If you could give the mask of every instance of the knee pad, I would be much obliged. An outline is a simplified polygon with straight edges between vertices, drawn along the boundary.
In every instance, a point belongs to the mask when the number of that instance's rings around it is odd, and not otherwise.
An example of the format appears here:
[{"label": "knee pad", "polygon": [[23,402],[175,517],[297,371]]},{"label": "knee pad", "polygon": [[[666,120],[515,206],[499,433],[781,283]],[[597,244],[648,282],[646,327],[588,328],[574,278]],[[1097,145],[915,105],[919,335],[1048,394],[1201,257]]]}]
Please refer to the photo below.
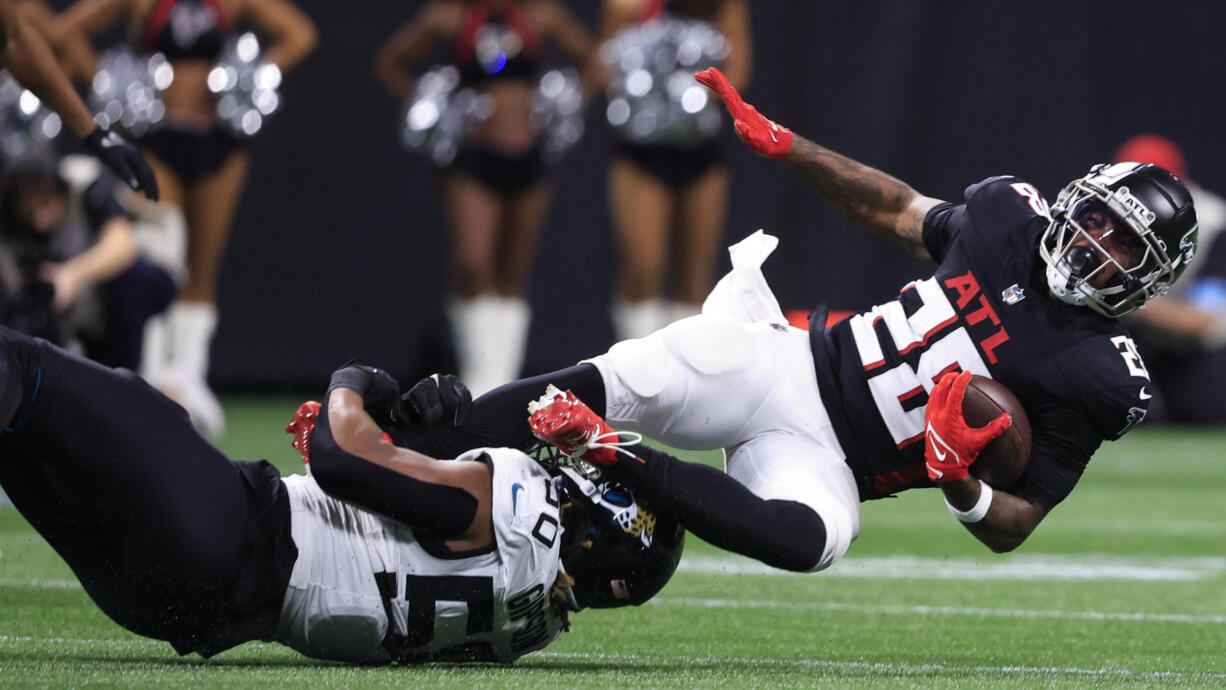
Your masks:
[{"label": "knee pad", "polygon": [[701,314],[678,321],[658,332],[671,349],[678,354],[685,363],[699,373],[706,375],[718,375],[746,367],[753,359],[755,346],[753,334],[742,324],[722,315],[714,314]]},{"label": "knee pad", "polygon": [[672,370],[670,358],[662,343],[653,337],[619,342],[611,347],[606,354],[586,361],[596,366],[605,382],[607,395],[611,402],[616,396],[616,383],[622,385],[635,395],[644,398],[651,398],[660,394],[667,386]]},{"label": "knee pad", "polygon": [[793,501],[806,505],[816,512],[824,524],[826,532],[826,543],[821,558],[812,571],[823,570],[842,557],[858,534],[859,526],[859,499],[853,476],[839,454],[834,454],[814,442],[788,434],[774,434],[756,439],[733,450],[727,461],[729,474],[762,498]]}]

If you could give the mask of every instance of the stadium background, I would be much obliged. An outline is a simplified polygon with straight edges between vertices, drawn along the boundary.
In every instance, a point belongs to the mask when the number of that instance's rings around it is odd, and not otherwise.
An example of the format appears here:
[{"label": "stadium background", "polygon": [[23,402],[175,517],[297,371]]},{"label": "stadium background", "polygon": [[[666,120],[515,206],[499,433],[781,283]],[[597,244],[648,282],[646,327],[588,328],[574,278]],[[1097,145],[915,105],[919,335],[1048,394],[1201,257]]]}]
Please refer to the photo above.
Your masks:
[{"label": "stadium background", "polygon": [[[1013,172],[1032,181],[1050,197],[1130,135],[1147,129],[1165,133],[1188,150],[1190,174],[1208,189],[1226,190],[1226,165],[1220,156],[1226,99],[1220,92],[1224,58],[1218,38],[1226,21],[1226,5],[1217,2],[1106,0],[981,3],[968,0],[877,0],[859,3],[771,0],[752,3],[755,72],[746,97],[768,115],[821,143],[889,172],[927,194],[957,200],[966,185],[990,175]],[[320,27],[319,48],[283,85],[285,108],[254,142],[255,162],[220,281],[221,319],[213,351],[212,380],[221,387],[284,389],[319,385],[337,364],[352,357],[378,363],[407,380],[443,365],[435,354],[444,322],[445,238],[436,171],[396,145],[398,106],[387,99],[371,77],[371,59],[378,45],[422,3],[387,0],[295,0]],[[734,178],[726,235],[730,242],[760,227],[781,237],[783,250],[766,267],[784,308],[807,307],[824,295],[836,308],[868,307],[926,267],[836,216],[787,167],[753,156],[727,129]],[[531,295],[535,308],[526,372],[549,370],[603,350],[612,340],[607,311],[615,258],[606,207],[604,178],[609,143],[599,100],[588,110],[588,134],[561,164],[557,196],[541,246]],[[592,27],[600,10],[598,0],[572,0],[568,4]]]}]

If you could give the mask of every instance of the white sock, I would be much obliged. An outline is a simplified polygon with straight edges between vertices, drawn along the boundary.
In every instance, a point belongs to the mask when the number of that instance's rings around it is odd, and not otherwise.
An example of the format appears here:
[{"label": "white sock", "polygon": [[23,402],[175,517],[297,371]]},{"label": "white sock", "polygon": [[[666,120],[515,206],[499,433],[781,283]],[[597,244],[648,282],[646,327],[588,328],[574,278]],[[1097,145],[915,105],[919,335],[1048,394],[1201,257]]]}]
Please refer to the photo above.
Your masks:
[{"label": "white sock", "polygon": [[448,309],[455,336],[460,375],[474,396],[478,396],[517,377],[522,366],[531,314],[529,305],[523,299],[507,298],[490,295],[482,295],[472,299],[453,301]]},{"label": "white sock", "polygon": [[624,340],[642,338],[667,325],[670,312],[666,303],[658,299],[652,299],[636,302],[627,301],[619,297],[614,299],[610,307],[611,318],[617,340]]},{"label": "white sock", "polygon": [[170,365],[170,329],[168,316],[164,313],[150,318],[146,323],[143,335],[142,353],[140,365],[140,375],[147,381],[156,386],[163,384],[166,379]]},{"label": "white sock", "polygon": [[175,367],[204,381],[208,370],[210,344],[216,327],[217,319],[217,311],[215,305],[201,302],[188,302],[179,300],[172,304],[168,312],[171,335],[172,356]]}]

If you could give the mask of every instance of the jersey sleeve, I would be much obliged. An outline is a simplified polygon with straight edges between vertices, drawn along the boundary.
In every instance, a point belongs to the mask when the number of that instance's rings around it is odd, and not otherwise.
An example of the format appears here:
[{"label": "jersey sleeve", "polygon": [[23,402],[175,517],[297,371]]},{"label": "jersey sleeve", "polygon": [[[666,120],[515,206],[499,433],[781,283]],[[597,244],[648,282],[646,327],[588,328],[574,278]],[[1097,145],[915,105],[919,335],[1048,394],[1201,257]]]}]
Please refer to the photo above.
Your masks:
[{"label": "jersey sleeve", "polygon": [[1047,404],[1031,412],[1032,436],[1032,452],[1027,468],[1016,492],[1019,497],[1052,508],[1068,496],[1078,482],[1090,459],[1101,443],[1101,437],[1082,410],[1070,405]]},{"label": "jersey sleeve", "polygon": [[925,217],[922,232],[922,240],[932,260],[939,263],[943,260],[947,249],[959,233],[966,221],[966,204],[956,205],[948,202],[944,202],[929,210]]},{"label": "jersey sleeve", "polygon": [[504,448],[488,449],[482,451],[493,461],[492,516],[499,550],[510,567],[536,573],[552,572],[556,575],[559,556],[560,523],[558,494],[550,476],[534,459],[517,450]]},{"label": "jersey sleeve", "polygon": [[942,203],[931,209],[925,217],[922,237],[924,244],[933,260],[940,263],[951,245],[961,237],[990,233],[1011,232],[1037,215],[1047,215],[1047,205],[1041,194],[1031,185],[1010,176],[996,176],[966,187],[963,204]]}]

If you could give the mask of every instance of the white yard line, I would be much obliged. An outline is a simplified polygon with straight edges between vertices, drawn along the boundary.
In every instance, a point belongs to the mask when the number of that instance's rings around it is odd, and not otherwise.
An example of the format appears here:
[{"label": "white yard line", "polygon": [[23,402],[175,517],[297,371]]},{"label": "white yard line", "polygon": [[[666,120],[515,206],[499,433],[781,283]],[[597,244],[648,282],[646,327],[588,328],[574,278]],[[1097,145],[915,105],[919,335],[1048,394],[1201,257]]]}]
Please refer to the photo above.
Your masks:
[{"label": "white yard line", "polygon": [[[998,556],[990,560],[933,558],[909,556],[874,557],[847,557],[821,573],[820,578],[841,577],[861,579],[1025,580],[1069,580],[1198,581],[1223,576],[1226,572],[1226,558],[1214,557],[1185,558],[1132,557],[1105,555],[1067,555],[1034,554],[1022,556]],[[686,556],[679,568],[679,572],[732,575],[813,576],[774,569],[755,561],[730,555],[708,556]]]},{"label": "white yard line", "polygon": [[1226,615],[1201,615],[1162,613],[1040,610],[908,605],[890,605],[856,604],[833,602],[809,602],[694,598],[659,596],[648,601],[649,605],[691,607],[845,611],[874,614],[933,615],[961,615],[959,616],[1114,621],[1162,622],[1219,625],[1226,624]]},{"label": "white yard line", "polygon": [[74,580],[25,580],[9,578],[0,579],[0,588],[54,589],[82,589],[80,583]]},{"label": "white yard line", "polygon": [[[1079,533],[1084,532],[1134,535],[1185,536],[1196,537],[1226,535],[1226,521],[1190,520],[1131,519],[1116,517],[1083,517],[1062,515],[1057,523],[1045,527],[1046,533]],[[863,517],[864,529],[929,529],[934,527],[948,525],[949,517],[938,513],[918,515],[899,513],[872,513]]]},{"label": "white yard line", "polygon": [[[680,665],[714,667],[736,665],[815,668],[855,669],[898,674],[909,674],[938,672],[955,673],[993,673],[1011,675],[1066,675],[1077,676],[1195,680],[1226,680],[1226,673],[1183,671],[1152,671],[1106,668],[1094,669],[1070,667],[1006,666],[979,665],[913,664],[902,662],[866,662],[818,659],[760,659],[756,658],[676,656],[543,651],[535,653],[526,658],[580,659],[601,662],[672,662]],[[138,638],[116,639],[62,638],[37,638],[25,636],[0,635],[0,644],[70,644],[111,647],[128,647],[134,644],[165,646],[163,642]]]},{"label": "white yard line", "polygon": [[527,658],[539,657],[620,662],[677,662],[687,666],[722,666],[735,665],[859,669],[880,672],[910,674],[938,672],[957,673],[978,673],[1060,675],[1103,677],[1180,679],[1185,680],[1226,680],[1226,673],[1183,671],[1148,671],[1128,669],[1062,667],[920,664],[900,662],[864,662],[837,660],[811,659],[790,660],[725,657],[662,656],[627,654],[607,654],[572,652],[545,652],[538,652]]}]

